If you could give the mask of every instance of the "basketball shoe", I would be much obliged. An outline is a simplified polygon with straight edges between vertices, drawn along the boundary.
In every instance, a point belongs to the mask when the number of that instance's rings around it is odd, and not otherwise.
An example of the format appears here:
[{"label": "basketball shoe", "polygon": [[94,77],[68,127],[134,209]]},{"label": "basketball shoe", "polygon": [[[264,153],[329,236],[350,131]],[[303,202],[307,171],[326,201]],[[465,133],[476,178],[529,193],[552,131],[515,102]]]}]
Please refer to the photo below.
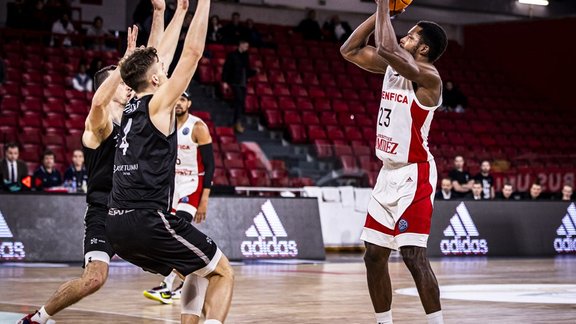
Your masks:
[{"label": "basketball shoe", "polygon": [[163,304],[173,304],[172,293],[171,291],[167,289],[166,285],[163,281],[160,286],[155,287],[149,290],[144,291],[143,294],[146,298],[157,301]]},{"label": "basketball shoe", "polygon": [[183,285],[183,281],[172,293],[172,299],[177,300],[181,299],[181,292]]},{"label": "basketball shoe", "polygon": [[[32,318],[36,313],[35,311],[34,313],[26,315],[26,316],[16,323],[19,324],[40,324],[39,322],[33,321],[32,322]],[[54,324],[57,323],[53,320],[49,320],[45,323],[48,324]]]}]

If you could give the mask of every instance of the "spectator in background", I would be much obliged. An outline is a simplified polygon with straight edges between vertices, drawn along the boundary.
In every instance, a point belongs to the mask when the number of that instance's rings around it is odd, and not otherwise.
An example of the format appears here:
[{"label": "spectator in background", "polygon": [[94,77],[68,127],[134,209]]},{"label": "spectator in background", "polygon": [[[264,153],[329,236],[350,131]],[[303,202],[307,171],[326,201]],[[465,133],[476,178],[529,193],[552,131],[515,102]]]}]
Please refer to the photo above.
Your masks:
[{"label": "spectator in background", "polygon": [[473,185],[472,186],[471,194],[468,198],[472,200],[483,200],[485,199],[483,193],[483,187],[482,183],[478,181],[474,181]]},{"label": "spectator in background", "polygon": [[542,187],[539,182],[535,182],[531,185],[527,198],[527,200],[533,200],[531,201],[537,200],[541,200]]},{"label": "spectator in background", "polygon": [[500,193],[497,194],[496,197],[497,200],[515,200],[513,196],[513,187],[511,184],[507,183],[505,183]]},{"label": "spectator in background", "polygon": [[467,99],[465,95],[456,87],[452,81],[447,81],[444,88],[442,93],[443,97],[442,108],[443,111],[449,111],[453,112],[462,113],[465,111],[467,104]]},{"label": "spectator in background", "polygon": [[318,41],[322,39],[322,32],[319,24],[317,20],[317,14],[315,10],[309,10],[305,19],[303,19],[295,29],[296,32],[300,33],[305,40],[316,40]]},{"label": "spectator in background", "polygon": [[225,26],[221,29],[222,39],[223,44],[237,44],[242,39],[247,39],[247,35],[245,27],[242,26],[240,20],[240,15],[238,12],[234,12],[231,17],[231,22]]},{"label": "spectator in background", "polygon": [[441,190],[437,192],[436,191],[435,198],[437,200],[450,200],[454,199],[453,195],[452,186],[452,182],[450,178],[443,178],[441,181]]},{"label": "spectator in background", "polygon": [[258,48],[261,47],[263,42],[262,37],[259,31],[255,28],[255,24],[253,20],[254,19],[247,19],[246,22],[246,35],[247,39],[251,46]]},{"label": "spectator in background", "polygon": [[33,177],[36,190],[43,190],[54,187],[60,186],[62,183],[62,177],[59,171],[55,167],[55,157],[54,153],[50,150],[46,150],[43,154],[41,164],[38,168],[34,173]]},{"label": "spectator in background", "polygon": [[0,179],[2,179],[2,189],[12,192],[22,191],[22,179],[26,177],[28,174],[27,166],[23,161],[19,160],[19,148],[17,144],[13,143],[9,143],[5,145],[4,154],[4,159],[0,163]]},{"label": "spectator in background", "polygon": [[329,35],[330,39],[336,42],[340,42],[342,43],[346,41],[352,33],[352,29],[348,22],[341,21],[338,15],[334,15],[331,19],[324,24],[324,29],[327,33]]},{"label": "spectator in background", "polygon": [[51,22],[46,12],[44,2],[43,0],[36,0],[32,1],[30,5],[26,6],[25,21],[21,27],[32,30],[41,31],[46,31],[50,30],[50,24]]},{"label": "spectator in background", "polygon": [[573,199],[573,187],[570,185],[564,185],[562,191],[562,200],[565,201],[572,201]]},{"label": "spectator in background", "polygon": [[245,132],[242,123],[243,112],[244,113],[248,78],[254,76],[258,71],[251,68],[248,53],[250,44],[245,40],[240,40],[237,50],[236,50],[228,54],[225,63],[223,67],[222,78],[224,90],[227,91],[230,87],[234,96],[233,106],[234,112],[233,122],[236,132],[241,133]]},{"label": "spectator in background", "polygon": [[87,36],[93,38],[88,40],[88,48],[95,50],[102,51],[106,50],[105,39],[108,36],[110,36],[109,32],[104,29],[103,24],[103,18],[99,16],[96,16],[92,24],[88,29],[86,33]]},{"label": "spectator in background", "polygon": [[25,5],[23,0],[17,0],[13,2],[8,2],[6,5],[6,10],[7,14],[6,19],[6,27],[16,29],[20,28],[24,28],[24,26],[28,19],[26,16],[26,10]]},{"label": "spectator in background", "polygon": [[62,36],[53,35],[51,46],[59,46],[60,44],[63,46],[68,47],[72,46],[72,39],[69,37],[77,32],[76,31],[71,21],[70,22],[70,17],[68,12],[63,12],[60,19],[56,20],[53,24],[51,30],[53,34],[64,35]]},{"label": "spectator in background", "polygon": [[86,72],[91,79],[92,80],[93,80],[96,73],[104,67],[104,62],[101,57],[97,57],[93,58],[90,64],[90,66]]},{"label": "spectator in background", "polygon": [[486,160],[481,162],[481,172],[477,174],[474,178],[474,180],[480,182],[483,187],[483,199],[492,199],[495,197],[494,186],[494,178],[490,173],[491,169],[491,165],[489,161]]},{"label": "spectator in background", "polygon": [[78,72],[74,77],[72,81],[73,87],[75,90],[79,91],[88,92],[93,91],[93,88],[92,79],[87,73],[86,62],[82,61],[79,64]]},{"label": "spectator in background", "polygon": [[68,188],[73,192],[78,192],[76,191],[85,192],[86,190],[88,175],[84,163],[84,155],[82,151],[78,149],[74,151],[72,157],[72,163],[69,167],[64,174],[64,186]]},{"label": "spectator in background", "polygon": [[221,32],[222,26],[218,15],[214,15],[210,17],[210,21],[208,26],[207,37],[207,42],[210,43],[218,43],[222,41],[222,36]]},{"label": "spectator in background", "polygon": [[449,172],[449,176],[452,181],[452,184],[455,198],[463,198],[467,196],[471,191],[474,180],[470,176],[469,172],[464,170],[464,166],[465,162],[463,156],[456,156],[454,159],[454,169]]}]

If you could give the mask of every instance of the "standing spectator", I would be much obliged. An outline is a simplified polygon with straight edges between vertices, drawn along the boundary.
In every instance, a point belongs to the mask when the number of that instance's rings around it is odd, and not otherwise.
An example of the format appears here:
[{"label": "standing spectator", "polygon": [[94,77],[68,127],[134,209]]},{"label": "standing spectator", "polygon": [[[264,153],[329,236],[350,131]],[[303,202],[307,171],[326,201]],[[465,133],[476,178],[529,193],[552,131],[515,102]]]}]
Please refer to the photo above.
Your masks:
[{"label": "standing spectator", "polygon": [[533,201],[537,200],[541,200],[541,197],[542,187],[539,182],[535,182],[531,185],[527,198],[527,200],[531,200]]},{"label": "standing spectator", "polygon": [[456,87],[452,81],[447,81],[444,88],[443,93],[443,101],[442,106],[444,111],[451,111],[460,113],[464,112],[467,105],[467,99],[465,95],[460,91],[458,87]]},{"label": "standing spectator", "polygon": [[222,41],[222,36],[221,32],[222,26],[218,15],[214,15],[210,17],[210,21],[208,26],[207,37],[207,42],[210,43],[218,43]]},{"label": "standing spectator", "polygon": [[95,50],[102,51],[106,50],[105,39],[108,36],[110,36],[109,32],[104,29],[103,24],[103,18],[99,16],[95,17],[91,26],[87,29],[86,35],[92,39],[88,39],[88,48]]},{"label": "standing spectator", "polygon": [[36,0],[31,2],[31,4],[27,6],[25,15],[26,19],[20,28],[24,28],[39,31],[49,31],[51,22],[46,12],[45,6],[43,0]]},{"label": "standing spectator", "polygon": [[246,30],[241,24],[240,19],[240,15],[238,12],[234,12],[231,17],[231,22],[225,26],[221,30],[223,44],[236,44],[242,39],[247,39]]},{"label": "standing spectator", "polygon": [[565,201],[572,201],[573,199],[573,187],[570,185],[564,185],[562,191],[562,200]]},{"label": "standing spectator", "polygon": [[85,193],[85,187],[87,186],[88,176],[84,163],[84,155],[82,151],[78,149],[74,151],[72,157],[72,163],[69,168],[65,171],[64,176],[64,186],[70,188],[72,192],[80,191]]},{"label": "standing spectator", "polygon": [[88,92],[93,91],[93,88],[92,79],[87,73],[86,63],[82,61],[81,61],[79,65],[78,73],[75,75],[72,81],[74,89],[79,91]]},{"label": "standing spectator", "polygon": [[514,192],[512,184],[506,183],[503,187],[501,191],[496,197],[497,200],[509,200],[509,201],[513,200],[517,200],[513,195]]},{"label": "standing spectator", "polygon": [[60,186],[62,183],[62,177],[59,171],[55,167],[55,157],[54,153],[50,150],[45,150],[42,156],[42,163],[34,173],[33,177],[34,179],[34,184],[37,190],[44,190],[48,188]]},{"label": "standing spectator", "polygon": [[482,183],[478,181],[474,181],[473,185],[472,186],[471,195],[468,197],[472,200],[484,200],[483,189]]},{"label": "standing spectator", "polygon": [[22,179],[26,177],[28,174],[27,166],[23,161],[19,160],[19,149],[17,144],[13,143],[9,143],[5,145],[4,154],[4,159],[0,163],[0,177],[2,180],[2,188],[11,192],[16,192],[22,190]]},{"label": "standing spectator", "polygon": [[262,37],[259,31],[255,28],[255,24],[253,20],[254,19],[247,19],[246,22],[246,35],[247,39],[251,46],[258,48],[261,47],[263,42]]},{"label": "standing spectator", "polygon": [[70,19],[68,11],[61,14],[61,18],[55,21],[52,26],[52,33],[54,34],[65,35],[61,36],[53,35],[51,46],[58,46],[60,45],[68,47],[72,46],[72,41],[70,35],[77,33]]},{"label": "standing spectator", "polygon": [[324,24],[324,28],[331,40],[338,42],[342,42],[346,41],[352,33],[352,29],[348,22],[341,21],[338,15],[334,15],[331,19]]},{"label": "standing spectator", "polygon": [[472,187],[474,180],[470,176],[469,172],[464,170],[464,166],[465,162],[463,156],[456,156],[454,159],[454,170],[450,171],[449,176],[452,181],[453,189],[455,198],[463,198],[471,192]]},{"label": "standing spectator", "polygon": [[491,169],[491,165],[489,161],[485,160],[481,162],[481,172],[477,174],[474,178],[474,180],[480,182],[483,187],[483,199],[494,199],[495,195],[494,188],[494,178],[490,173]]},{"label": "standing spectator", "polygon": [[317,15],[315,10],[309,10],[305,19],[303,19],[295,29],[296,32],[300,33],[305,40],[316,40],[318,41],[322,39],[322,32],[319,24],[316,18]]},{"label": "standing spectator", "polygon": [[234,96],[234,100],[233,104],[234,114],[233,121],[235,130],[239,133],[244,133],[244,128],[242,124],[242,117],[244,112],[245,106],[247,80],[256,74],[257,70],[252,69],[250,65],[248,52],[249,48],[249,43],[245,40],[240,40],[237,50],[236,50],[228,54],[227,58],[224,65],[222,75],[223,86],[226,91],[230,87]]},{"label": "standing spectator", "polygon": [[438,200],[450,200],[454,199],[453,194],[452,186],[452,182],[450,178],[443,178],[441,182],[441,190],[435,194],[435,199]]}]

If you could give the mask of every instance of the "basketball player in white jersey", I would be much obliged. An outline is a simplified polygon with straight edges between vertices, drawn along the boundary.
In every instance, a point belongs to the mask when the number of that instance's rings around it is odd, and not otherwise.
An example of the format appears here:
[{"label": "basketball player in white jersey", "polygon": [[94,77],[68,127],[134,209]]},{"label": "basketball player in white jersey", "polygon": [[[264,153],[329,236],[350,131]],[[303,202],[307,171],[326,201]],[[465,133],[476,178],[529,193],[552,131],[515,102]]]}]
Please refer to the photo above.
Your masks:
[{"label": "basketball player in white jersey", "polygon": [[[420,22],[398,43],[391,23],[388,0],[377,0],[377,12],[358,27],[342,47],[340,52],[347,60],[370,72],[384,74],[383,88],[377,121],[376,154],[383,164],[369,203],[367,219],[361,237],[366,243],[365,263],[367,270],[367,281],[378,324],[392,323],[391,305],[392,293],[387,261],[392,250],[399,250],[415,282],[429,323],[443,323],[438,284],[426,255],[427,240],[429,234],[437,176],[434,159],[428,148],[427,139],[434,112],[441,104],[442,82],[439,73],[433,64],[447,48],[446,34],[440,26],[431,22]],[[367,45],[370,35],[375,32],[376,47]]]},{"label": "basketball player in white jersey", "polygon": [[[193,221],[198,224],[205,220],[212,181],[215,167],[211,136],[207,125],[199,118],[188,113],[192,103],[189,94],[185,92],[178,100],[175,106],[178,133],[178,155],[176,167],[175,189],[172,212],[190,222]],[[160,286],[144,291],[144,296],[150,299],[158,301],[164,304],[171,304],[173,299],[179,299],[181,286],[173,290],[173,283],[178,275],[174,271],[164,279]],[[196,309],[194,314],[201,316],[204,297],[208,283],[207,279],[196,276],[197,300],[195,301]]]}]

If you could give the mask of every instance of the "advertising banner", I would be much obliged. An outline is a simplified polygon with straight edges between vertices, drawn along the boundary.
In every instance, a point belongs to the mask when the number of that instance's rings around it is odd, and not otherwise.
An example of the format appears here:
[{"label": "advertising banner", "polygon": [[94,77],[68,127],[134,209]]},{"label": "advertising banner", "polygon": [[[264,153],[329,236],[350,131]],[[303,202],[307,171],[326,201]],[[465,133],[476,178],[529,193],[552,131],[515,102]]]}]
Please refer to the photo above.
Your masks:
[{"label": "advertising banner", "polygon": [[[294,198],[290,199],[272,198],[215,197],[210,200],[206,222],[197,227],[211,237],[230,260],[281,259],[310,259],[323,260],[325,256],[317,199]],[[86,208],[85,197],[80,195],[0,194],[0,261],[69,262],[83,260],[84,217]]]}]

